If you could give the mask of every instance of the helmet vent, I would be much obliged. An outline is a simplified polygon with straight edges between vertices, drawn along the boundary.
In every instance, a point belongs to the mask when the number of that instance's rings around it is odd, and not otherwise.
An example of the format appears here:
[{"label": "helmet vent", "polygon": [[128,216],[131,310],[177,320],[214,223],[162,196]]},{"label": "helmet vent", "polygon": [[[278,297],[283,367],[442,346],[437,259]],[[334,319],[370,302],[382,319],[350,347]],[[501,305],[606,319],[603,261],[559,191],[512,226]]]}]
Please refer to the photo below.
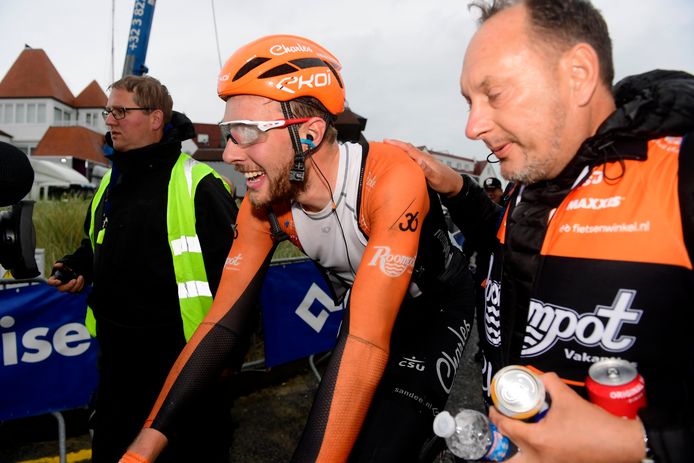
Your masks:
[{"label": "helmet vent", "polygon": [[259,79],[263,79],[293,73],[297,71],[297,68],[285,63],[275,67],[267,71],[258,77]]},{"label": "helmet vent", "polygon": [[252,70],[266,62],[270,60],[270,58],[256,57],[249,61],[243,66],[239,70],[233,78],[232,81],[235,81],[242,77]]},{"label": "helmet vent", "polygon": [[335,77],[340,87],[343,88],[343,84],[340,77],[339,73],[338,73],[330,62],[326,61],[325,60],[325,65],[329,68]]},{"label": "helmet vent", "polygon": [[303,69],[315,67],[321,67],[326,66],[322,59],[316,58],[300,58],[302,59],[291,60],[290,63],[298,67]]}]

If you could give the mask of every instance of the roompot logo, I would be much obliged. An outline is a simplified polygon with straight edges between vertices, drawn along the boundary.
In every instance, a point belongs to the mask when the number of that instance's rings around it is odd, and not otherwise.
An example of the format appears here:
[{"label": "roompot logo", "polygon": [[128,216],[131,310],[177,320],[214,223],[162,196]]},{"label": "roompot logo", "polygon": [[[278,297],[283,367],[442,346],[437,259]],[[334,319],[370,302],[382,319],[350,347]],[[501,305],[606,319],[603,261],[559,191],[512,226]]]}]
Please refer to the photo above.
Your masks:
[{"label": "roompot logo", "polygon": [[494,261],[494,254],[490,258],[489,267],[485,289],[484,331],[487,340],[491,345],[496,346],[500,345],[500,290],[501,286],[500,283],[491,279],[491,273]]},{"label": "roompot logo", "polygon": [[378,266],[384,274],[390,277],[398,277],[404,274],[409,269],[411,270],[414,266],[415,258],[410,256],[392,254],[390,246],[375,246],[375,252],[368,265],[371,266]]},{"label": "roompot logo", "polygon": [[537,356],[546,352],[560,341],[568,342],[574,341],[584,346],[599,346],[607,352],[623,352],[630,348],[636,341],[636,337],[623,335],[621,330],[625,324],[637,324],[642,316],[642,310],[632,309],[631,305],[636,295],[636,290],[620,289],[611,305],[597,305],[593,312],[579,313],[573,309],[547,304],[537,300],[531,300],[526,333],[522,353],[523,357]]}]

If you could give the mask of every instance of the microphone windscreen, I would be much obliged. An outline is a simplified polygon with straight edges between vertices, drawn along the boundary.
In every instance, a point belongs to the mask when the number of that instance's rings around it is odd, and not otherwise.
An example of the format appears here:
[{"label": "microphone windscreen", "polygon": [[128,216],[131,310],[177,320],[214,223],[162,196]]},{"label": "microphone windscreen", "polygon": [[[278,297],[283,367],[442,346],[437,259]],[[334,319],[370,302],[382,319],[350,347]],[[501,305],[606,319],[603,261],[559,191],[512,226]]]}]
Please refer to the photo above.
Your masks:
[{"label": "microphone windscreen", "polygon": [[26,154],[14,146],[4,142],[0,142],[0,207],[12,205],[19,202],[28,194],[32,187],[34,178],[34,171]]}]

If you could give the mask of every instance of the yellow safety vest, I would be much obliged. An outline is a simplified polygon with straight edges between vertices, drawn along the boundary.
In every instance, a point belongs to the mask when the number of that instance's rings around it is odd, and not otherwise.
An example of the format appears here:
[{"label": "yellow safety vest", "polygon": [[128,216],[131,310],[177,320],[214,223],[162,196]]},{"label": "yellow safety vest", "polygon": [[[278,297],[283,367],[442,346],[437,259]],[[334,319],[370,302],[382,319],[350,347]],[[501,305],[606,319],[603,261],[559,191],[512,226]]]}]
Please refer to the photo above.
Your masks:
[{"label": "yellow safety vest", "polygon": [[[185,338],[187,342],[197,327],[209,310],[213,299],[207,278],[200,244],[195,227],[195,206],[194,201],[196,188],[201,179],[211,173],[218,178],[222,179],[212,168],[195,160],[182,152],[172,170],[168,187],[167,218],[167,234],[172,255],[177,286],[181,316]],[[92,202],[89,236],[94,252],[97,244],[103,243],[106,228],[95,231],[96,216],[98,207],[110,181],[111,169],[104,176]],[[85,324],[92,336],[96,336],[96,323],[92,309],[88,306]],[[223,182],[227,189],[230,188]]]}]

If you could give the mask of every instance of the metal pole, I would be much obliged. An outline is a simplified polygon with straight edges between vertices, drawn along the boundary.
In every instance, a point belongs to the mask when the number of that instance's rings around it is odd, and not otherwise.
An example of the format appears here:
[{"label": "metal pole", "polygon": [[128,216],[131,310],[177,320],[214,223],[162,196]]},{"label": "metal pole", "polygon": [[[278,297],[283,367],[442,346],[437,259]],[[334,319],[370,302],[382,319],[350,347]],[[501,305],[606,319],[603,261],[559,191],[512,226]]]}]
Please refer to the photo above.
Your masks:
[{"label": "metal pole", "polygon": [[52,415],[58,420],[59,447],[60,463],[67,463],[66,452],[66,441],[65,422],[63,417],[60,412],[52,412]]}]

